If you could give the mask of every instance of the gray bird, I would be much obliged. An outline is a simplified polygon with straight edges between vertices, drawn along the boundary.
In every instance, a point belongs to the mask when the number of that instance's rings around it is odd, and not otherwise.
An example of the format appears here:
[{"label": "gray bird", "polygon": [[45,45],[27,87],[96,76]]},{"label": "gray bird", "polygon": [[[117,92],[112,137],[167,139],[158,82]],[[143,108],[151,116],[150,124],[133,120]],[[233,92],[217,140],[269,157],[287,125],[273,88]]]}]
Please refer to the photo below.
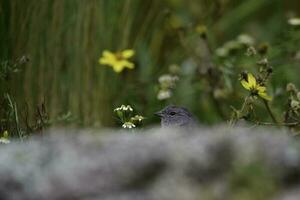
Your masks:
[{"label": "gray bird", "polygon": [[160,111],[155,113],[155,115],[159,116],[161,119],[161,126],[164,127],[184,127],[182,128],[189,127],[196,127],[197,125],[197,121],[195,118],[186,108],[172,105],[166,107]]}]

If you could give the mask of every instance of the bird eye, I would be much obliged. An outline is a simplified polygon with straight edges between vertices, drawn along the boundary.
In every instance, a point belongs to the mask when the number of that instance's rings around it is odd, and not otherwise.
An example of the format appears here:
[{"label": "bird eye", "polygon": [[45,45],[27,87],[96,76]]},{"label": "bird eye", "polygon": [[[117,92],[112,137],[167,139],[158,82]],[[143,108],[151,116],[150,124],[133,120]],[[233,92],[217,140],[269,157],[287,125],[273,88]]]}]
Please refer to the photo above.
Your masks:
[{"label": "bird eye", "polygon": [[174,112],[170,112],[170,115],[175,115],[177,113]]}]

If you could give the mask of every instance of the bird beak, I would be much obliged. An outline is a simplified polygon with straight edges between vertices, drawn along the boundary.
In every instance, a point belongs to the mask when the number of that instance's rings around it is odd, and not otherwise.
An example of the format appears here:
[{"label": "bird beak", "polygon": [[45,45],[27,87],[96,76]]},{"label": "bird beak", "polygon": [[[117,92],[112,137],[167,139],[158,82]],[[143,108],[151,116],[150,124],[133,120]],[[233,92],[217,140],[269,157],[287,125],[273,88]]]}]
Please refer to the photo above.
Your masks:
[{"label": "bird beak", "polygon": [[164,116],[163,115],[162,111],[159,111],[155,113],[156,116],[160,117]]}]

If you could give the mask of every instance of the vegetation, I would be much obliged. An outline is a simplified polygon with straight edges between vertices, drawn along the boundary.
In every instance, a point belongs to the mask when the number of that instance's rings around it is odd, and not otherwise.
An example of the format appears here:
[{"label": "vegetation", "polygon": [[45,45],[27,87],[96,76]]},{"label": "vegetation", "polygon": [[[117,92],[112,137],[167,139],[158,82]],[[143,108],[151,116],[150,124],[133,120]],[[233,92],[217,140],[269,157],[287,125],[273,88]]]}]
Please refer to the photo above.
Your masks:
[{"label": "vegetation", "polygon": [[[0,34],[1,86],[0,84],[1,120],[0,128],[3,138],[5,133],[22,139],[33,132],[41,132],[49,126],[68,125],[84,127],[111,127],[116,125],[114,109],[124,104],[130,104],[143,120],[144,125],[158,123],[158,119],[153,116],[154,112],[169,104],[185,105],[196,115],[203,124],[213,124],[221,122],[227,122],[233,125],[243,119],[254,125],[265,125],[286,126],[297,135],[300,124],[300,94],[298,90],[299,84],[300,41],[299,10],[294,10],[300,3],[296,1],[224,0],[211,1],[203,0],[196,1],[172,0],[159,1],[117,0],[92,0],[88,1],[76,0],[50,0],[38,1],[0,0]],[[123,126],[126,122],[134,122],[130,121],[121,121]]]}]

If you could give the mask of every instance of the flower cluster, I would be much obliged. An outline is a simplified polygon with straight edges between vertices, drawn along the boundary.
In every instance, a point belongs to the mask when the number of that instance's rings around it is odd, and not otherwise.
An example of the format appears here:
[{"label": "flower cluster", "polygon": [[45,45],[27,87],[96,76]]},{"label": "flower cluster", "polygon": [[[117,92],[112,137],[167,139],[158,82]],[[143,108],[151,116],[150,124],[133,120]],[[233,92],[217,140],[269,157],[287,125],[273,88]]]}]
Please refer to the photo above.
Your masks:
[{"label": "flower cluster", "polygon": [[135,54],[134,50],[130,49],[129,49],[122,51],[113,53],[107,50],[103,51],[102,55],[99,60],[99,63],[105,65],[112,67],[115,72],[118,73],[122,72],[125,68],[132,69],[134,68],[134,63],[133,63],[127,60],[130,58]]},{"label": "flower cluster", "polygon": [[144,121],[144,117],[140,115],[136,115],[133,117],[131,117],[131,121],[136,121],[141,122],[143,119]]},{"label": "flower cluster", "polygon": [[121,106],[113,110],[116,112],[117,111],[131,111],[132,113],[133,110],[131,106],[130,105],[126,105],[125,107],[125,105],[121,105]]},{"label": "flower cluster", "polygon": [[133,108],[129,105],[122,105],[119,107],[114,109],[114,111],[117,115],[119,119],[122,124],[122,128],[126,129],[130,129],[134,128],[145,119],[143,116],[137,114],[133,116],[133,112],[134,112]]},{"label": "flower cluster", "polygon": [[126,122],[124,123],[123,123],[122,127],[126,129],[127,127],[129,129],[137,127],[135,126],[136,125],[131,122]]}]

